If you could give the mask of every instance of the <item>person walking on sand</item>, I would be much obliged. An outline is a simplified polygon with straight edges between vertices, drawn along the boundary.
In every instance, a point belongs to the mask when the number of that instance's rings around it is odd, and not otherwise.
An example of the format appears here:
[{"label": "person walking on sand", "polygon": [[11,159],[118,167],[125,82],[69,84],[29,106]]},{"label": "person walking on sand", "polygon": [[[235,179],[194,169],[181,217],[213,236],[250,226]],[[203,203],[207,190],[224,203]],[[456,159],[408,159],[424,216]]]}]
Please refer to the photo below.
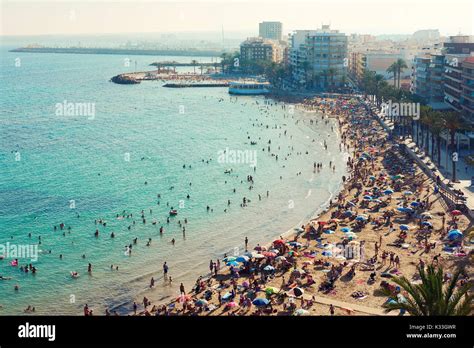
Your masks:
[{"label": "person walking on sand", "polygon": [[185,294],[185,289],[183,283],[181,283],[180,286],[180,294],[184,294],[183,295]]},{"label": "person walking on sand", "polygon": [[245,237],[245,249],[247,252],[248,248],[248,239],[249,238]]},{"label": "person walking on sand", "polygon": [[155,284],[155,281],[153,277],[152,277],[150,281],[150,288],[153,288]]},{"label": "person walking on sand", "polygon": [[335,312],[335,309],[332,303],[329,308],[330,315],[333,316],[334,316]]},{"label": "person walking on sand", "polygon": [[169,267],[168,268],[167,262],[164,262],[163,267],[163,271],[165,279],[167,276],[168,271]]}]

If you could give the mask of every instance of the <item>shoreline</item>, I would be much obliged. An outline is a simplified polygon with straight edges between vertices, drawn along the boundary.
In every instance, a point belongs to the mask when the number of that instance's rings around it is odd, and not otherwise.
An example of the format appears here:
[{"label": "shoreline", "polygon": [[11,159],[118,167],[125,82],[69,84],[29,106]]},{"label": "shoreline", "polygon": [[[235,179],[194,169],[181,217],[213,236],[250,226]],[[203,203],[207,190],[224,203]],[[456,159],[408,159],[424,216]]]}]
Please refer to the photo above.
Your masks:
[{"label": "shoreline", "polygon": [[[380,306],[384,303],[377,293],[378,289],[373,287],[381,280],[371,282],[361,279],[357,275],[360,271],[364,279],[364,271],[372,270],[373,275],[382,277],[384,273],[398,275],[412,272],[413,282],[418,281],[415,261],[424,259],[423,263],[430,262],[440,262],[438,257],[442,257],[442,261],[447,270],[452,270],[460,262],[464,262],[466,269],[466,276],[468,280],[472,272],[472,265],[466,264],[472,247],[468,246],[464,249],[462,242],[452,253],[444,251],[444,246],[452,244],[446,237],[449,230],[449,225],[453,225],[455,229],[465,230],[469,223],[468,219],[462,215],[448,222],[448,227],[445,231],[445,221],[446,209],[441,202],[443,198],[429,191],[433,183],[416,163],[405,158],[403,154],[397,148],[397,142],[389,139],[387,133],[368,110],[372,106],[365,100],[359,97],[354,105],[355,115],[347,112],[340,116],[339,123],[342,136],[341,140],[345,147],[349,148],[348,152],[354,150],[354,157],[348,160],[353,171],[349,171],[349,176],[345,181],[338,196],[338,201],[328,206],[306,223],[304,233],[289,230],[285,233],[289,239],[283,238],[282,244],[274,244],[278,241],[272,242],[277,253],[285,256],[290,259],[289,268],[281,268],[281,264],[275,261],[274,256],[264,255],[266,263],[260,267],[261,276],[260,280],[254,279],[252,271],[249,276],[238,276],[242,267],[248,263],[252,265],[261,265],[260,256],[253,262],[255,252],[246,252],[251,258],[247,261],[238,261],[243,263],[239,268],[227,267],[220,269],[216,273],[205,278],[200,277],[192,291],[187,291],[186,296],[182,295],[172,301],[168,301],[166,305],[158,306],[154,305],[150,312],[145,305],[143,310],[137,315],[218,315],[270,315],[274,314],[279,315],[320,315],[324,310],[330,304],[346,315],[356,314],[361,315],[387,315]],[[300,253],[310,249],[312,241],[317,250],[320,246],[321,240],[326,240],[326,245],[330,246],[337,236],[334,231],[327,235],[323,233],[328,228],[327,221],[332,221],[333,216],[338,216],[341,208],[341,203],[347,202],[346,197],[350,197],[355,188],[357,192],[352,201],[360,204],[364,211],[368,211],[369,204],[365,199],[361,202],[357,197],[363,187],[375,187],[375,181],[368,180],[369,173],[383,188],[398,187],[396,191],[380,197],[385,201],[378,200],[377,206],[383,205],[389,209],[383,210],[385,222],[384,226],[388,226],[386,222],[390,222],[390,216],[394,216],[391,226],[395,223],[400,224],[408,224],[413,222],[410,214],[399,213],[393,212],[401,203],[404,208],[410,198],[405,197],[406,191],[413,195],[409,189],[416,190],[419,204],[422,210],[417,209],[417,211],[428,211],[437,217],[430,223],[431,229],[421,224],[421,217],[418,223],[419,227],[404,225],[412,229],[419,229],[412,236],[404,235],[406,239],[405,244],[396,245],[385,240],[386,245],[382,244],[384,239],[393,239],[398,234],[391,229],[384,235],[377,231],[383,226],[379,218],[368,225],[366,221],[361,223],[354,220],[355,224],[351,224],[358,230],[351,240],[350,244],[358,245],[363,254],[343,262],[340,260],[346,260],[346,257],[338,258],[343,254],[327,255],[321,260],[316,260],[313,255],[310,261],[303,261],[303,257],[310,257]],[[262,290],[258,283],[263,284],[263,289],[268,286],[264,293],[270,304],[263,307],[254,304],[255,308],[248,301],[253,283],[257,292]],[[339,281],[337,287],[337,294],[334,285],[329,285],[329,293],[324,292],[325,296],[320,296],[312,287],[313,283],[319,285],[319,291],[335,281],[322,281],[335,271],[337,281],[344,268],[350,266],[350,271],[340,278],[348,280]],[[376,149],[370,160],[372,169],[368,168],[368,161],[355,161],[355,158],[368,148]],[[297,295],[289,295],[295,286],[309,290],[312,297]],[[428,239],[424,236],[425,244],[419,239],[420,233],[428,232],[440,235],[428,244]],[[299,271],[295,277],[292,271],[288,283],[284,277],[288,276],[288,271],[292,266],[297,271],[297,265],[302,265],[303,275]],[[225,297],[231,296],[230,300],[240,295],[240,303],[224,301],[224,297],[221,302],[221,291],[225,292],[228,287]],[[297,310],[307,314],[294,314],[298,311],[288,312],[287,305],[295,309],[295,303],[301,299],[301,307]],[[327,264],[332,265],[327,274],[318,273],[318,269],[321,270],[319,261],[324,264],[323,271]],[[277,267],[276,271],[272,271],[270,276],[264,272],[263,266],[272,265]],[[365,253],[369,255],[369,249],[375,250],[375,255],[368,260],[364,257]],[[315,220],[319,220],[316,241],[311,235],[316,229]],[[384,248],[381,262],[376,260],[382,245]],[[391,186],[387,186],[386,177],[389,173],[392,178]],[[299,278],[308,276],[308,284],[303,285]],[[305,246],[297,241],[302,234],[306,241]],[[385,265],[385,258],[390,254],[390,266]],[[213,295],[219,293],[219,303],[215,303]],[[360,236],[366,237],[360,243],[353,238]],[[430,253],[431,248],[441,253],[437,256]],[[202,299],[203,294],[209,300],[213,299],[211,304]],[[313,281],[313,277],[318,277],[323,283]],[[315,272],[308,269],[310,265],[315,265]],[[313,101],[318,105],[318,98],[313,98],[309,103]],[[331,104],[329,113],[335,115]],[[338,221],[334,221],[335,226],[334,230],[338,228]],[[293,245],[290,249],[287,244],[295,243],[300,245]],[[357,215],[359,207],[353,204]],[[338,259],[340,263],[335,269],[334,266]],[[343,221],[340,226],[350,226]],[[327,100],[321,99],[324,107]],[[404,166],[402,170],[396,168],[400,165]],[[380,271],[383,267],[388,267],[384,272]],[[319,221],[323,221],[326,226],[320,225]],[[394,168],[400,175],[394,175]],[[442,226],[440,222],[440,216],[443,216]],[[356,288],[353,282],[358,278]],[[184,305],[182,310],[178,308],[180,304]],[[333,104],[341,106],[337,100]],[[368,136],[360,137],[360,132]],[[392,194],[397,198],[392,202]],[[373,291],[372,295],[364,289]],[[403,228],[398,238],[403,235]],[[257,253],[262,249],[256,247]],[[199,301],[206,304],[198,305]],[[397,164],[393,168],[393,161]],[[289,263],[284,259],[282,263]],[[284,301],[289,298],[288,304]],[[391,212],[388,216],[384,213]],[[232,293],[228,292],[233,287]],[[269,289],[274,289],[268,294]],[[351,128],[351,124],[357,125]],[[230,275],[226,274],[230,269]],[[313,314],[309,311],[317,311]],[[363,242],[364,248],[360,247]],[[429,199],[435,197],[434,201]],[[398,260],[399,254],[402,258]],[[280,281],[283,283],[278,287]],[[369,216],[369,223],[372,217]],[[360,302],[359,298],[365,301]],[[380,179],[376,178],[380,174]],[[423,203],[419,200],[423,198]],[[343,238],[347,244],[347,239]],[[421,255],[416,255],[421,251]],[[257,310],[252,313],[252,309]],[[377,225],[370,228],[373,224]],[[328,102],[332,104],[333,100]],[[407,175],[408,179],[402,173]],[[374,248],[371,247],[374,242]],[[245,281],[239,284],[241,280]],[[333,275],[328,278],[332,279]]]},{"label": "shoreline", "polygon": [[[302,217],[298,223],[283,233],[275,234],[273,239],[279,236],[286,238],[293,238],[298,236],[303,232],[300,224],[304,225],[309,222],[317,219],[330,211],[332,207],[333,199],[347,190],[352,183],[352,171],[347,165],[347,163],[342,163],[346,168],[347,179],[339,184],[338,188],[333,192],[329,192],[329,198],[311,213],[310,217]],[[324,119],[334,119],[338,115],[328,115],[309,108],[304,102],[309,97],[298,95],[292,95],[288,98],[280,98],[271,94],[264,97],[274,101],[288,105],[294,105],[296,109],[302,108],[302,112],[313,115],[320,116]],[[355,150],[353,144],[348,144],[345,150],[339,122],[334,121],[334,125],[338,128],[336,132],[338,140],[340,146],[343,146],[343,151],[349,158]],[[164,305],[168,306],[179,301],[176,299],[170,299],[174,296],[166,296],[159,300],[153,301],[153,305],[158,306]],[[133,302],[128,301],[120,305],[115,306],[110,310],[116,310],[125,307],[132,307]],[[207,280],[214,276],[209,272],[205,274],[198,274],[198,277]],[[272,241],[268,240],[262,246],[267,248],[271,246]],[[144,289],[138,294],[142,294],[146,296],[146,292],[150,289]],[[222,272],[230,268],[225,266],[219,270]],[[132,311],[126,311],[127,315],[134,315]],[[155,279],[163,280],[163,276]]]}]

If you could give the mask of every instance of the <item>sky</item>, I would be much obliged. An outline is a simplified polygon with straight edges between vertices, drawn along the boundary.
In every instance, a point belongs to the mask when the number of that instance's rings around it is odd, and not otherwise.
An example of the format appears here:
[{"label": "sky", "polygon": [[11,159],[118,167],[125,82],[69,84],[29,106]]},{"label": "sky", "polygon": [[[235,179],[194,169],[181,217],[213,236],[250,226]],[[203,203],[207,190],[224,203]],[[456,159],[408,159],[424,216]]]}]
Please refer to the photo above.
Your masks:
[{"label": "sky", "polygon": [[439,29],[442,35],[454,35],[460,33],[474,36],[474,0],[265,0],[123,0],[119,1],[105,0],[52,0],[46,1],[0,0],[0,35],[100,34],[113,33],[150,33],[216,31],[247,31],[258,33],[258,23],[265,20],[283,22],[285,33],[298,29],[317,29],[323,24],[330,24],[332,29],[337,29],[347,34],[353,33],[366,34],[411,34],[418,29]]}]

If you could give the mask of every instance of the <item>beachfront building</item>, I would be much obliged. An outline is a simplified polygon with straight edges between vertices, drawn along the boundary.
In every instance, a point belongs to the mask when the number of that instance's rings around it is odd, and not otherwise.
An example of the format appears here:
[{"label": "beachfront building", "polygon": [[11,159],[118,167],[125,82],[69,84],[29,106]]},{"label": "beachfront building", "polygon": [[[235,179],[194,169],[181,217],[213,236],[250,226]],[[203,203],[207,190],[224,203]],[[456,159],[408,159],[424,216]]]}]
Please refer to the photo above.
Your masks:
[{"label": "beachfront building", "polygon": [[474,53],[474,43],[470,42],[470,36],[459,35],[457,36],[451,36],[449,42],[444,43],[445,53],[444,78],[444,89],[445,101],[454,111],[462,112],[461,102],[462,86],[462,65],[463,61]]},{"label": "beachfront building", "polygon": [[259,24],[259,37],[261,37],[265,39],[268,39],[277,41],[281,41],[282,39],[282,34],[283,26],[281,22],[271,21],[265,21],[260,23]]},{"label": "beachfront building", "polygon": [[352,80],[358,84],[362,84],[363,77],[367,67],[367,62],[366,55],[361,52],[350,52],[349,57],[349,68],[348,66],[349,71],[349,75],[352,79]]},{"label": "beachfront building", "polygon": [[474,57],[468,57],[461,63],[462,69],[462,83],[461,100],[460,104],[464,118],[471,124],[474,124]]},{"label": "beachfront building", "polygon": [[284,50],[278,42],[260,37],[255,37],[253,38],[249,38],[245,41],[241,43],[240,48],[240,55],[242,60],[247,62],[266,61],[279,63],[283,60],[283,56]]},{"label": "beachfront building", "polygon": [[295,86],[310,88],[319,88],[338,87],[344,84],[348,64],[347,49],[347,36],[337,30],[331,30],[328,25],[323,25],[321,29],[315,30],[299,30],[294,32],[290,38],[290,65],[292,72]]},{"label": "beachfront building", "polygon": [[412,92],[422,98],[425,103],[436,110],[442,110],[447,108],[447,106],[444,102],[444,90],[443,83],[444,63],[445,59],[444,55],[424,55],[415,57],[414,61],[412,81]]},{"label": "beachfront building", "polygon": [[316,30],[296,30],[289,35],[289,43],[288,64],[290,67],[292,75],[292,79],[294,87],[305,84],[305,69],[307,69],[305,61],[306,61],[306,52],[304,46],[306,41],[306,37],[311,34],[316,33]]}]

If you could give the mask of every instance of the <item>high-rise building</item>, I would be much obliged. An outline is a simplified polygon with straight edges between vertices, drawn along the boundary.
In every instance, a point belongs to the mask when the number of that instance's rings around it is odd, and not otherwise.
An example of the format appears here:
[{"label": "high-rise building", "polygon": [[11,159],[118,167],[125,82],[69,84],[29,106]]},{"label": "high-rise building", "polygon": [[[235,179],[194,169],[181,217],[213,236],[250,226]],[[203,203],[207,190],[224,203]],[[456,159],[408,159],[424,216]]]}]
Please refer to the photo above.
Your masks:
[{"label": "high-rise building", "polygon": [[460,103],[463,113],[464,118],[468,120],[472,124],[474,124],[474,57],[468,57],[461,63],[462,69],[462,90],[461,94]]},{"label": "high-rise building", "polygon": [[321,29],[308,31],[298,31],[294,33],[290,41],[291,45],[290,64],[292,67],[294,80],[299,86],[314,87],[334,87],[341,86],[347,71],[348,64],[347,49],[347,36],[337,30],[331,30],[328,25],[323,25]]},{"label": "high-rise building", "polygon": [[445,102],[454,110],[460,112],[462,111],[461,102],[462,86],[462,64],[465,59],[469,57],[474,50],[474,43],[469,42],[470,38],[469,36],[459,35],[457,36],[451,36],[449,42],[444,43],[445,56],[444,73],[444,88]]},{"label": "high-rise building", "polygon": [[425,103],[435,109],[445,109],[448,107],[444,102],[444,90],[443,81],[444,61],[445,57],[442,55],[426,55],[415,57],[414,62],[412,91],[417,95],[421,97]]},{"label": "high-rise building", "polygon": [[259,23],[259,36],[265,39],[277,40],[278,41],[282,40],[282,28],[283,26],[281,22],[264,22],[266,21]]}]

